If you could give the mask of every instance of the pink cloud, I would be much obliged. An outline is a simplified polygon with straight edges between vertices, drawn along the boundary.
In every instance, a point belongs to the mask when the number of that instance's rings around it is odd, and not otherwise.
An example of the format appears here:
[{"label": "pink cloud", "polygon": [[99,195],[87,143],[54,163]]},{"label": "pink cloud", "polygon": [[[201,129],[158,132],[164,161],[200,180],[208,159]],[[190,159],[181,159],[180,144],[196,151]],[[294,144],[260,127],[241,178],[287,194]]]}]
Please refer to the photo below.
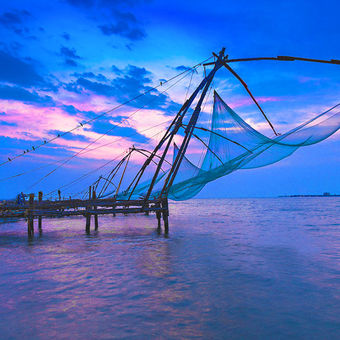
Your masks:
[{"label": "pink cloud", "polygon": [[61,109],[57,107],[38,107],[17,102],[4,100],[0,100],[0,105],[6,108],[6,114],[0,117],[3,121],[10,124],[16,124],[16,126],[5,126],[0,132],[1,136],[26,140],[35,140],[39,139],[50,138],[49,132],[51,129],[65,131],[70,129],[77,125],[80,117],[70,115],[66,113]]}]

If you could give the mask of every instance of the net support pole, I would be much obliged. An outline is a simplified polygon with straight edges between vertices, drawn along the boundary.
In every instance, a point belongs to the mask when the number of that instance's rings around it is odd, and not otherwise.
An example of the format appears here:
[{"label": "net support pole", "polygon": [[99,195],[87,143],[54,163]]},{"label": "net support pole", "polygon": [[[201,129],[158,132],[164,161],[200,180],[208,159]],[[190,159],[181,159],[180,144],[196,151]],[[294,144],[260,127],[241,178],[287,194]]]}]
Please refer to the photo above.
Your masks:
[{"label": "net support pole", "polygon": [[122,175],[115,194],[114,198],[115,200],[119,192],[120,188],[121,185],[127,168],[129,161],[131,155],[134,150],[134,148],[133,148],[129,151],[128,156],[126,162],[125,167],[123,171]]},{"label": "net support pole", "polygon": [[222,65],[237,79],[238,79],[245,89],[253,101],[261,112],[264,117],[270,126],[276,136],[278,135],[274,127],[261,107],[255,98],[252,93],[249,89],[247,84],[246,83],[224,60],[221,60]]},{"label": "net support pole", "polygon": [[[133,187],[130,193],[129,198],[130,199],[140,180],[144,172],[147,167],[151,162],[153,158],[159,150],[163,145],[166,140],[170,137],[171,137],[171,131],[172,127],[177,123],[175,122],[179,119],[182,109],[181,107],[181,109],[177,114],[173,121],[171,123],[161,140],[150,155],[146,160],[143,165],[139,170],[137,174],[127,189],[127,191],[129,191],[133,184]],[[156,172],[157,174],[158,167],[160,168],[161,167],[163,162],[161,158],[157,167]],[[154,182],[153,179],[151,185],[149,186],[153,186]]]},{"label": "net support pole", "polygon": [[[189,108],[199,93],[206,85],[210,78],[210,76],[213,70],[209,75],[203,79],[199,85],[195,90],[187,101],[183,105],[172,123],[174,127],[170,134],[167,144],[160,159],[146,195],[145,200],[146,201],[148,200],[152,192],[155,183],[168,151],[174,137],[177,133],[182,124],[182,121]],[[215,66],[216,70],[221,67],[220,64],[219,66]],[[224,48],[221,52],[224,54]]]},{"label": "net support pole", "polygon": [[222,66],[222,62],[224,55],[225,49],[223,48],[220,52],[215,63],[213,68],[205,79],[204,87],[201,95],[196,106],[185,131],[185,136],[172,167],[162,189],[160,197],[167,197],[169,191],[177,174],[187,148],[189,143],[201,111],[201,106],[215,74]]}]

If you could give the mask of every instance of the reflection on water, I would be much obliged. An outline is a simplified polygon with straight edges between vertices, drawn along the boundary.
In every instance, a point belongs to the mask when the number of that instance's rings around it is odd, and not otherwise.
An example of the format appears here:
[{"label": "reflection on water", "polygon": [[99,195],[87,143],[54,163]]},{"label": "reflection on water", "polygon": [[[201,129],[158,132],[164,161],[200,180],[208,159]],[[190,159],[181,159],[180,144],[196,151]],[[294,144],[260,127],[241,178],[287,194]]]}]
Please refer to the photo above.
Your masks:
[{"label": "reflection on water", "polygon": [[42,339],[46,338],[71,339],[96,338],[101,339],[124,338],[257,338],[279,338],[334,339],[340,336],[338,317],[340,310],[339,279],[340,239],[339,224],[340,198],[281,198],[277,199],[249,199],[193,200],[171,205],[169,239],[156,233],[157,221],[155,216],[107,216],[99,218],[99,231],[86,235],[84,218],[76,218],[43,220],[43,232],[41,236],[37,232],[33,240],[27,241],[25,222],[0,223],[0,254],[2,262],[0,269],[0,322],[1,338]]}]

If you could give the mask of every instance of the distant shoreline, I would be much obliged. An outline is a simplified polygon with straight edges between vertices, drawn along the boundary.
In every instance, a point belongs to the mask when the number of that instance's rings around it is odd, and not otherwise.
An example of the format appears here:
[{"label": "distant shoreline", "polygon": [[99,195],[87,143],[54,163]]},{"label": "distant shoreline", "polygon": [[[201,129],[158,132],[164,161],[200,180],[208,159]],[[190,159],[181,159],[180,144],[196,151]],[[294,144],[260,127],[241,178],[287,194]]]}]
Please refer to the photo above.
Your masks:
[{"label": "distant shoreline", "polygon": [[332,194],[325,192],[327,193],[319,194],[302,195],[281,195],[277,197],[340,197],[340,194]]}]

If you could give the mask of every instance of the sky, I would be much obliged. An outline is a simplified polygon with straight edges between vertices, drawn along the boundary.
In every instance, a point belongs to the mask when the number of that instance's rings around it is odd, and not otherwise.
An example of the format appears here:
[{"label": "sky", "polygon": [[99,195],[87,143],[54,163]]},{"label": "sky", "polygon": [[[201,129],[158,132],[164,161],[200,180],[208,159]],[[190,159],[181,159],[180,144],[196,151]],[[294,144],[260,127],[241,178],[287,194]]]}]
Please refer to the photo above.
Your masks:
[{"label": "sky", "polygon": [[[87,187],[104,171],[109,171],[133,144],[152,151],[162,133],[185,99],[203,77],[205,68],[199,67],[195,73],[188,72],[170,83],[165,81],[210,57],[224,46],[230,58],[287,55],[325,59],[340,59],[338,12],[340,5],[337,1],[287,1],[274,3],[270,1],[194,1],[130,0],[124,1],[94,0],[15,1],[2,2],[0,16],[0,163],[8,162],[0,166],[0,198],[10,198],[21,192],[51,191],[92,171],[90,175],[68,188],[64,195],[76,193]],[[233,64],[235,68],[246,81],[277,130],[283,133],[340,102],[340,66],[334,65],[294,62],[267,62]],[[340,137],[338,132],[323,143],[300,149],[290,157],[266,168],[238,171],[206,186],[198,197],[261,197],[294,194],[340,193]],[[270,136],[270,131],[263,118],[238,82],[225,70],[220,70],[212,86],[234,110],[251,125]],[[108,113],[104,113],[148,90],[146,95]],[[209,114],[212,100],[208,98],[205,114]],[[187,153],[195,159],[194,148]],[[83,153],[85,147],[94,151]],[[140,165],[141,157],[133,161]],[[62,134],[76,127],[71,133]],[[79,124],[91,120],[90,124]],[[13,159],[24,152],[24,156]]]}]

